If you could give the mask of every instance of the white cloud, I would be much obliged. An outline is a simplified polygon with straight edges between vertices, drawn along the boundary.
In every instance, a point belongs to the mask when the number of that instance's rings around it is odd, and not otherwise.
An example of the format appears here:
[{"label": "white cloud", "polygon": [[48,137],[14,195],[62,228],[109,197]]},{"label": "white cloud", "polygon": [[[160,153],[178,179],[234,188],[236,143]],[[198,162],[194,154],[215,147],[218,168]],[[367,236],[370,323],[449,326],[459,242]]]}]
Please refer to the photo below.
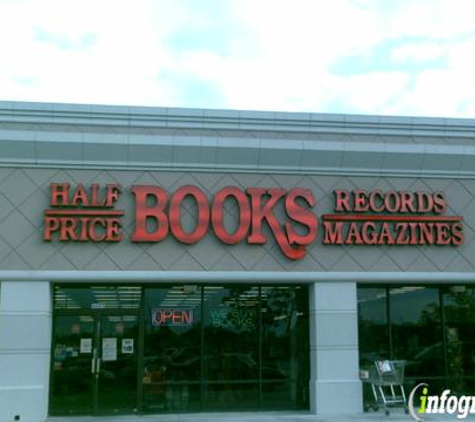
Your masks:
[{"label": "white cloud", "polygon": [[[355,113],[381,113],[459,116],[472,116],[475,108],[475,90],[472,81],[475,68],[475,29],[469,0],[419,0],[391,2],[375,0],[298,0],[277,2],[268,0],[210,0],[198,3],[192,0],[81,1],[65,0],[18,0],[12,1],[0,0],[0,99],[170,106],[186,106]],[[335,73],[336,65],[342,62],[348,63],[344,72]],[[210,90],[218,94],[211,97]]]},{"label": "white cloud", "polygon": [[[208,51],[194,51],[179,55],[175,63],[174,69],[178,69],[181,76],[194,75],[219,86],[225,101],[226,107],[239,108],[292,110],[325,110],[325,105],[332,100],[335,92],[340,92],[339,82],[340,78],[333,77],[328,69],[332,62],[342,57],[365,54],[372,47],[378,43],[378,37],[382,30],[376,25],[370,24],[376,20],[371,11],[345,1],[321,2],[299,0],[291,2],[254,1],[244,0],[238,3],[235,13],[242,21],[243,29],[254,36],[243,40],[251,43],[248,55],[241,54],[237,56],[221,55]],[[357,20],[358,25],[352,25]]]},{"label": "white cloud", "polygon": [[373,72],[363,75],[351,76],[347,78],[341,78],[338,82],[343,88],[339,94],[341,102],[353,110],[361,110],[362,113],[377,114],[386,111],[388,107],[396,101],[399,96],[407,90],[409,82],[409,76],[402,72]]},{"label": "white cloud", "polygon": [[404,4],[404,7],[394,8],[391,15],[386,17],[388,21],[388,33],[390,37],[427,37],[437,39],[444,39],[464,36],[473,32],[474,28],[473,17],[473,0],[415,0],[404,2],[391,2],[381,1],[382,4],[390,3],[399,4]]},{"label": "white cloud", "polygon": [[318,65],[325,66],[331,61],[342,56],[349,55],[364,54],[366,50],[377,44],[382,33],[382,29],[372,9],[358,6],[349,1],[335,0],[330,2],[319,0],[299,0],[280,2],[268,0],[262,0],[258,2],[250,0],[242,0],[239,4],[240,17],[247,26],[255,35],[255,42],[260,45],[263,56],[279,57],[283,60],[290,59],[307,60]]},{"label": "white cloud", "polygon": [[419,62],[423,62],[428,60],[440,58],[447,54],[448,49],[450,49],[450,46],[445,44],[432,42],[424,42],[422,43],[409,43],[403,46],[394,49],[391,53],[392,59],[396,62],[404,62],[408,61]]},{"label": "white cloud", "polygon": [[[159,72],[168,67],[169,55],[160,41],[169,30],[170,24],[164,16],[154,22],[151,18],[154,12],[149,2],[135,1],[126,7],[124,2],[100,1],[54,1],[24,2],[0,3],[0,51],[2,55],[2,65],[0,69],[0,91],[3,98],[42,101],[149,104],[173,101],[173,87],[159,86],[156,79]],[[86,37],[93,37],[90,45],[82,46],[82,40]],[[170,7],[170,15],[179,15]],[[33,84],[21,83],[33,79]],[[11,18],[22,16],[21,20]]]}]

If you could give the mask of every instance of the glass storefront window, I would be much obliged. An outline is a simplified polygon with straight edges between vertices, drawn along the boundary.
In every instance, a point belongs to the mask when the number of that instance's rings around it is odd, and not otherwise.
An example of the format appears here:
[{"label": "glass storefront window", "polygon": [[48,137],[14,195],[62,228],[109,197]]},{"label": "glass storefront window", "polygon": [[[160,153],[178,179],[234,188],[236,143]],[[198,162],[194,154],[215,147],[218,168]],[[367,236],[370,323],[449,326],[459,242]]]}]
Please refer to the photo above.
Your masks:
[{"label": "glass storefront window", "polygon": [[307,286],[211,285],[179,285],[136,286],[84,285],[54,287],[53,349],[51,370],[50,415],[78,414],[157,413],[274,409],[306,409],[309,404],[309,334]]},{"label": "glass storefront window", "polygon": [[457,394],[461,394],[468,391],[472,391],[475,386],[475,288],[466,286],[451,286],[444,289],[443,298],[444,307],[446,348],[447,367],[449,380],[449,387]]},{"label": "glass storefront window", "polygon": [[392,326],[393,354],[394,358],[406,360],[406,376],[427,381],[434,377],[444,376],[443,347],[438,289],[418,286],[409,286],[389,289],[390,297],[390,318]]},{"label": "glass storefront window", "polygon": [[200,410],[201,350],[201,287],[192,285],[188,286],[158,287],[145,289],[144,301],[145,307],[144,364],[143,378],[144,410],[151,412],[174,412]]},{"label": "glass storefront window", "polygon": [[207,286],[204,290],[204,310],[205,316],[204,337],[203,376],[205,382],[203,402],[205,407],[211,409],[222,409],[257,408],[259,401],[259,380],[260,376],[259,359],[259,310],[260,306],[259,288],[255,286],[239,286],[229,287]]},{"label": "glass storefront window", "polygon": [[429,383],[433,391],[449,388],[456,394],[468,394],[475,388],[475,331],[475,287],[454,284],[453,286],[358,286],[358,295],[360,366],[365,368],[377,359],[388,358],[406,361],[406,386],[410,388],[421,381]]},{"label": "glass storefront window", "polygon": [[300,287],[283,286],[281,287],[262,287],[261,294],[262,306],[261,310],[262,320],[262,398],[264,406],[273,409],[287,409],[291,408],[308,407],[309,346],[308,335],[309,324],[308,315],[308,297],[304,288]]},{"label": "glass storefront window", "polygon": [[389,359],[390,355],[389,348],[388,312],[387,305],[387,293],[386,288],[366,288],[362,289],[358,289],[358,317],[360,363],[362,367],[369,367],[375,360],[384,359]]},{"label": "glass storefront window", "polygon": [[145,322],[143,390],[144,394],[144,411],[161,412],[308,408],[309,358],[308,333],[308,289],[304,286],[294,286],[262,287],[250,285],[214,286],[190,286],[146,287],[144,291]]},{"label": "glass storefront window", "polygon": [[128,310],[139,309],[141,305],[142,288],[139,286],[109,286],[100,285],[96,286],[79,286],[71,287],[55,286],[54,291],[54,306],[55,310],[69,310],[90,309],[94,310],[109,309],[121,309]]}]

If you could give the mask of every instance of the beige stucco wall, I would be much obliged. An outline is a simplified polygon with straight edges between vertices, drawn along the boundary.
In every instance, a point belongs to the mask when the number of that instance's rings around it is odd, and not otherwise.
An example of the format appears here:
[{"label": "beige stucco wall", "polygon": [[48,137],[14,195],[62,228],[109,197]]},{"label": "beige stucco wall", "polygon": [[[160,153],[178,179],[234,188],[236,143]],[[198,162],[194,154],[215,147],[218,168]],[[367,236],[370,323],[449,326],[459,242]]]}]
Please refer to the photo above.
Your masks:
[{"label": "beige stucco wall", "polygon": [[[367,272],[380,271],[395,272],[418,271],[469,272],[474,270],[475,244],[474,240],[475,220],[475,180],[430,178],[420,179],[400,177],[354,177],[204,172],[153,172],[141,171],[10,168],[0,168],[0,269],[5,270],[78,270],[231,271],[336,271]],[[307,256],[299,261],[291,261],[284,256],[270,234],[266,245],[248,245],[245,241],[236,245],[224,245],[210,232],[196,245],[183,245],[170,236],[162,242],[154,244],[134,244],[130,242],[130,234],[133,230],[134,201],[129,188],[134,184],[149,184],[161,186],[170,192],[185,184],[197,185],[210,197],[223,186],[254,187],[282,187],[288,189],[299,187],[311,189],[317,201],[315,212],[318,216],[333,211],[333,189],[344,189],[430,191],[443,191],[449,206],[446,215],[461,215],[464,219],[465,244],[461,246],[353,246],[322,245],[322,230],[320,226],[317,240],[309,246]],[[43,212],[49,208],[50,182],[69,182],[74,187],[79,183],[120,183],[125,190],[115,208],[125,210],[123,224],[125,235],[122,243],[110,244],[43,242],[42,237]],[[184,215],[184,224],[193,224],[193,211]],[[238,213],[236,207],[230,206],[228,218],[236,219]],[[283,217],[281,210],[276,213]]]}]

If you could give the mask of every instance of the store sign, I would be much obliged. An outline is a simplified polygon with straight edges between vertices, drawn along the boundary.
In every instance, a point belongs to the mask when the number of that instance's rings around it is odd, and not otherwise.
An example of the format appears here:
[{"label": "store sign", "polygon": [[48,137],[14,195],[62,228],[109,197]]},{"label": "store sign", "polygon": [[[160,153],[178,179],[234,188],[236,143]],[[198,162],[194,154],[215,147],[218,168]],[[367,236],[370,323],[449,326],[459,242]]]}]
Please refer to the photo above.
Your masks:
[{"label": "store sign", "polygon": [[[269,227],[275,240],[284,254],[291,259],[299,259],[306,255],[305,246],[313,242],[317,234],[317,218],[310,209],[316,204],[312,192],[306,189],[296,188],[289,190],[277,188],[249,188],[245,190],[232,186],[225,187],[218,191],[210,202],[202,190],[196,186],[186,185],[177,189],[171,196],[162,187],[146,185],[135,185],[130,188],[135,198],[135,229],[131,236],[131,242],[160,242],[170,235],[184,244],[193,244],[199,242],[211,229],[220,241],[226,244],[235,244],[245,240],[250,244],[265,244],[268,238],[264,233],[264,222]],[[121,218],[125,212],[113,208],[120,196],[121,190],[119,185],[111,184],[101,188],[98,184],[92,184],[89,191],[80,183],[76,189],[72,189],[68,183],[51,183],[51,209],[45,211],[44,240],[49,241],[55,236],[61,241],[86,242],[120,242],[123,237]],[[182,204],[188,197],[194,201],[197,209],[195,228],[190,232],[185,231],[182,225]],[[226,201],[234,201],[239,209],[238,228],[231,232],[225,225],[225,205]],[[276,217],[274,208],[277,203],[283,203],[287,221],[283,223]],[[297,223],[305,227],[303,235],[295,229],[291,222]]]},{"label": "store sign", "polygon": [[462,216],[445,216],[448,205],[442,192],[435,193],[395,191],[384,192],[380,190],[368,192],[360,190],[334,190],[335,197],[334,214],[326,214],[322,215],[323,233],[323,244],[372,245],[460,245],[464,242]]},{"label": "store sign", "polygon": [[[318,219],[313,210],[316,201],[311,190],[300,188],[287,189],[254,187],[243,189],[233,186],[227,186],[217,191],[211,199],[198,187],[190,185],[181,186],[171,194],[159,186],[145,185],[133,185],[131,189],[135,202],[134,229],[130,237],[131,242],[162,242],[168,235],[185,244],[196,244],[210,231],[223,243],[231,245],[245,241],[249,244],[266,244],[271,236],[287,258],[297,260],[306,256],[307,246],[316,240],[319,226]],[[334,190],[334,213],[322,215],[322,244],[330,245],[461,245],[464,239],[462,217],[444,215],[448,207],[443,193],[391,191]],[[124,236],[122,219],[125,211],[114,209],[123,190],[118,184],[91,184],[87,189],[82,183],[73,189],[69,183],[51,183],[50,209],[45,211],[43,237],[46,242],[55,239],[64,242],[121,242]],[[193,201],[196,210],[194,228],[187,231],[183,226],[183,205],[187,201]],[[232,202],[239,210],[239,218],[232,230],[225,224],[226,206]]]},{"label": "store sign", "polygon": [[157,326],[188,326],[193,324],[193,309],[183,309],[161,308],[157,308],[152,310],[152,325]]},{"label": "store sign", "polygon": [[50,183],[51,192],[50,203],[51,209],[45,211],[44,228],[44,240],[51,241],[53,234],[57,234],[60,241],[88,242],[120,242],[123,236],[122,231],[121,218],[124,214],[124,211],[115,210],[114,207],[120,196],[121,190],[120,186],[116,184],[107,184],[102,190],[99,184],[92,184],[88,191],[82,183],[72,192],[69,183]]}]

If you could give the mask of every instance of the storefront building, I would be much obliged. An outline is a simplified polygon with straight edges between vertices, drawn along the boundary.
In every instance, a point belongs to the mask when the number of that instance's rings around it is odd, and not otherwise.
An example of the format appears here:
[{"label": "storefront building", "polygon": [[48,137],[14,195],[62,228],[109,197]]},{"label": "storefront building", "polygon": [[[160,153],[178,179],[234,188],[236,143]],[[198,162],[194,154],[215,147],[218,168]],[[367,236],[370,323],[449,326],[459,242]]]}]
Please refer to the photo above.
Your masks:
[{"label": "storefront building", "polygon": [[406,360],[406,388],[421,382],[460,393],[473,391],[475,360],[475,120],[155,108],[0,102],[0,421],[44,421],[53,416],[280,410],[319,414],[362,413],[366,390],[359,377],[360,369],[381,358]]}]

